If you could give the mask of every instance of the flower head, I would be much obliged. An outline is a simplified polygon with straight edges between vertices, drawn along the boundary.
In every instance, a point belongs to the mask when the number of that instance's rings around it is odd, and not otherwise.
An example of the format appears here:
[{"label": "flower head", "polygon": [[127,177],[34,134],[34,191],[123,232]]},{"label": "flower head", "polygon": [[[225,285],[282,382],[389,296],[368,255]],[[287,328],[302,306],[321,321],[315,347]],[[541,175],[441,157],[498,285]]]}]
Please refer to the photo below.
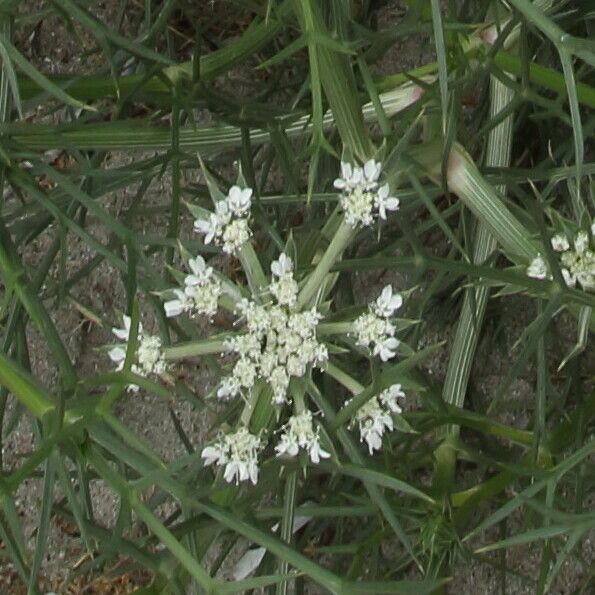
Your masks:
[{"label": "flower head", "polygon": [[341,162],[341,176],[334,181],[334,187],[341,191],[341,205],[345,214],[345,220],[350,227],[367,226],[373,225],[376,215],[385,220],[387,211],[396,211],[399,207],[399,199],[389,196],[390,192],[388,184],[380,186],[378,182],[382,168],[382,164],[372,159],[366,162],[362,168],[345,162]]},{"label": "flower head", "polygon": [[303,377],[310,366],[321,366],[328,358],[327,347],[317,341],[316,329],[321,317],[315,308],[301,312],[294,310],[297,293],[297,284],[293,277],[293,261],[283,253],[271,265],[273,280],[269,286],[269,291],[275,299],[275,303],[261,304],[245,299],[237,303],[237,311],[245,322],[245,333],[237,335],[226,341],[226,350],[238,356],[230,377],[223,380],[217,392],[219,398],[228,399],[252,388],[259,378],[265,380],[272,390],[272,402],[279,407],[288,401],[287,394],[291,377]]},{"label": "flower head", "polygon": [[255,486],[258,480],[258,454],[263,447],[260,437],[251,434],[246,428],[242,427],[234,433],[223,435],[216,441],[202,450],[201,456],[204,460],[205,467],[214,464],[221,467],[225,467],[224,478],[228,483],[235,482],[237,486],[240,481],[250,480]]},{"label": "flower head", "polygon": [[394,428],[392,417],[380,404],[377,397],[371,397],[356,413],[353,419],[352,425],[358,424],[360,435],[360,440],[367,443],[370,455],[376,450],[380,450],[382,446],[382,437],[387,430],[391,432]]},{"label": "flower head", "polygon": [[327,458],[331,455],[320,447],[319,429],[314,430],[312,420],[312,414],[309,410],[302,413],[290,417],[286,425],[283,427],[284,431],[279,442],[275,447],[278,457],[283,455],[291,457],[296,457],[300,448],[308,452],[311,461],[316,464],[319,463],[321,458]]},{"label": "flower head", "polygon": [[350,427],[357,425],[360,433],[360,440],[367,443],[370,455],[376,450],[380,450],[382,443],[382,437],[386,431],[393,431],[394,425],[392,415],[400,414],[402,410],[398,403],[398,399],[405,399],[405,394],[402,390],[400,384],[394,384],[377,395],[371,398],[357,411],[352,420]]},{"label": "flower head", "polygon": [[[142,326],[139,322],[138,331],[137,346],[131,370],[134,374],[145,377],[153,375],[162,375],[166,370],[167,366],[163,354],[161,340],[158,336],[150,335],[143,332]],[[123,328],[113,328],[112,331],[115,336],[125,342],[123,345],[118,345],[112,348],[107,354],[113,362],[117,364],[116,370],[119,371],[123,369],[127,351],[127,345],[129,338],[131,327],[131,320],[129,316],[123,315]],[[135,392],[139,390],[138,386],[134,384],[129,384],[127,390]]]},{"label": "flower head", "polygon": [[271,266],[271,270],[274,279],[269,286],[269,290],[279,304],[284,306],[293,307],[296,302],[298,291],[298,286],[293,276],[293,261],[282,252],[278,260],[272,262]]},{"label": "flower head", "polygon": [[368,312],[361,315],[353,322],[353,331],[357,338],[357,344],[372,350],[373,355],[379,356],[381,360],[385,362],[395,357],[400,341],[394,336],[396,329],[389,319],[401,306],[403,301],[401,294],[393,294],[392,286],[386,286],[375,302],[370,304]]},{"label": "flower head", "polygon": [[381,405],[394,414],[399,414],[403,412],[398,402],[399,399],[404,399],[406,395],[402,389],[401,384],[393,384],[378,395],[378,399]]},{"label": "flower head", "polygon": [[195,258],[189,260],[189,267],[192,273],[185,277],[183,290],[179,289],[172,290],[176,298],[164,303],[165,312],[167,317],[174,317],[184,313],[204,315],[210,318],[214,316],[218,307],[218,300],[222,293],[222,285],[215,275],[212,268],[207,266],[205,261],[200,255]]},{"label": "flower head", "polygon": [[[586,230],[579,230],[572,239],[559,233],[552,237],[551,242],[553,250],[559,254],[560,270],[566,285],[574,288],[577,284],[585,291],[595,291],[595,242]],[[542,256],[538,255],[530,264],[527,270],[527,276],[542,279],[553,279],[549,268]]]},{"label": "flower head", "polygon": [[248,222],[248,218],[250,214],[252,190],[251,188],[244,188],[234,185],[229,190],[227,197],[215,203],[215,212],[210,214],[207,219],[199,219],[194,222],[194,230],[204,235],[205,245],[213,242],[220,244],[225,252],[229,254],[234,254],[252,237]]}]

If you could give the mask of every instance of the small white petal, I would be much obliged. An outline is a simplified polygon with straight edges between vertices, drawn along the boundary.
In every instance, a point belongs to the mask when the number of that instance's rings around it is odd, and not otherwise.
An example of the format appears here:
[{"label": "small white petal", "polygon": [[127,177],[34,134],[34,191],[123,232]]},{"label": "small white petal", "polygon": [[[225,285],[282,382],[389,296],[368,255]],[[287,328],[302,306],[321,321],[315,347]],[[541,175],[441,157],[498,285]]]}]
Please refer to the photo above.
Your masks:
[{"label": "small white petal", "polygon": [[364,172],[366,180],[371,181],[376,181],[380,175],[381,169],[381,164],[372,159],[365,163],[364,168]]},{"label": "small white petal", "polygon": [[190,269],[197,277],[201,277],[207,271],[206,263],[203,257],[198,254],[195,258],[188,261]]},{"label": "small white petal", "polygon": [[351,177],[353,172],[351,164],[347,162],[341,162],[341,174],[344,180],[350,180]]},{"label": "small white petal", "polygon": [[207,446],[202,450],[201,457],[205,459],[204,465],[208,466],[219,461],[223,459],[223,454],[220,449],[213,446]]},{"label": "small white petal", "polygon": [[556,234],[558,235],[553,236],[551,240],[551,245],[553,249],[558,252],[563,252],[569,250],[570,246],[568,240],[565,235],[561,234]]},{"label": "small white petal", "polygon": [[125,360],[126,354],[126,349],[120,346],[116,346],[111,349],[107,354],[114,363],[119,363]]},{"label": "small white petal", "polygon": [[177,316],[183,313],[185,309],[185,304],[183,304],[181,300],[177,299],[173,299],[164,303],[164,307],[165,313],[168,318]]}]

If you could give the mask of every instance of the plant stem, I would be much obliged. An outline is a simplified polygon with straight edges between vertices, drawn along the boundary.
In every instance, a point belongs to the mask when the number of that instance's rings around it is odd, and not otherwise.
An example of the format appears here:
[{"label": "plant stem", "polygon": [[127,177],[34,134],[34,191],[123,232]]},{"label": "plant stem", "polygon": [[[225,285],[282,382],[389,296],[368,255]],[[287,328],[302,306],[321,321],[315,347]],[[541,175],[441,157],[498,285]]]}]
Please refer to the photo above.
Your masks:
[{"label": "plant stem", "polygon": [[220,354],[225,351],[225,339],[209,339],[201,341],[196,341],[179,344],[171,347],[166,347],[164,350],[164,356],[166,360],[174,360],[203,355],[214,354]]},{"label": "plant stem", "polygon": [[[443,390],[444,401],[457,407],[463,407],[468,383],[476,349],[481,331],[489,294],[489,288],[483,284],[466,290],[455,338],[453,343]],[[460,429],[458,425],[450,425],[445,428],[444,441],[436,451],[435,483],[448,490],[453,486],[457,454],[454,446]],[[511,151],[513,116],[511,114],[491,131],[488,138],[486,161],[486,166],[503,167],[508,166]],[[497,247],[496,239],[491,235],[487,226],[482,222],[478,222],[474,244],[473,262],[482,266]],[[494,117],[509,105],[514,96],[514,90],[492,76],[490,83],[490,116]],[[499,186],[497,192],[505,192],[505,186]]]},{"label": "plant stem", "polygon": [[309,305],[316,293],[321,287],[325,278],[335,263],[340,257],[343,251],[355,234],[355,230],[342,219],[340,224],[324,254],[314,270],[307,279],[306,283],[301,289],[297,299],[297,308],[302,309]]},{"label": "plant stem", "polygon": [[[288,475],[285,484],[285,488],[283,512],[281,523],[280,537],[283,542],[290,544],[292,539],[295,514],[297,483],[297,471],[291,471]],[[277,585],[276,595],[287,595],[289,583],[284,580]],[[287,574],[289,567],[287,560],[280,559],[277,572],[281,575]]]}]

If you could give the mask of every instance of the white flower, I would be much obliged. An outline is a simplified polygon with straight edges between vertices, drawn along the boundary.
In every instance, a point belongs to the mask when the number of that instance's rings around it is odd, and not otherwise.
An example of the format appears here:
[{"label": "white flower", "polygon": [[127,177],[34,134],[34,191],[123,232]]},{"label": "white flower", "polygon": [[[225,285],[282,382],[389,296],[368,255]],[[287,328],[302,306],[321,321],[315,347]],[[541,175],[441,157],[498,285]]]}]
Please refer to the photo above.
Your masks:
[{"label": "white flower", "polygon": [[163,356],[161,340],[158,336],[143,335],[139,340],[138,350],[137,351],[138,365],[133,371],[139,375],[146,376],[153,374],[159,375],[166,371],[166,364]]},{"label": "white flower", "polygon": [[235,482],[237,486],[240,481],[250,480],[255,486],[258,480],[258,453],[264,447],[259,437],[249,433],[247,429],[242,427],[234,433],[221,436],[215,443],[204,448],[201,454],[206,466],[214,464],[221,467],[225,466],[224,477],[228,483]]},{"label": "white flower", "polygon": [[237,302],[235,310],[239,317],[237,322],[245,321],[244,332],[225,340],[224,347],[227,352],[237,354],[231,375],[222,381],[217,392],[218,398],[226,400],[253,388],[259,379],[265,381],[272,390],[272,402],[279,407],[288,402],[288,391],[291,378],[304,376],[310,367],[323,365],[328,358],[328,349],[316,338],[316,328],[322,317],[315,308],[300,312],[294,311],[297,293],[297,284],[293,278],[293,262],[284,253],[270,265],[273,279],[269,287],[270,293],[274,295],[276,303],[257,303],[244,298]]},{"label": "white flower", "polygon": [[281,437],[280,441],[275,447],[278,457],[283,455],[291,457],[296,457],[300,448],[308,452],[312,463],[318,464],[321,458],[329,458],[331,455],[320,447],[319,430],[314,430],[312,422],[312,414],[309,410],[300,414],[290,417],[287,423],[283,428],[285,430]]},{"label": "white flower", "polygon": [[369,192],[365,191],[358,187],[348,194],[344,195],[341,200],[341,205],[345,214],[345,220],[349,226],[353,227],[362,226],[369,226],[373,224],[374,220],[373,214],[374,204],[374,196]]},{"label": "white flower", "polygon": [[250,240],[251,234],[248,222],[248,218],[250,214],[252,189],[248,188],[243,189],[238,186],[231,186],[226,199],[215,202],[215,212],[210,214],[207,219],[199,219],[194,222],[194,230],[204,235],[204,243],[208,244],[212,242],[222,245],[224,251],[229,254],[234,254],[245,243]]},{"label": "white flower", "polygon": [[[142,326],[139,322],[138,331],[138,343],[131,370],[134,374],[145,377],[153,375],[161,375],[166,371],[167,367],[163,354],[161,340],[158,336],[149,335],[143,332]],[[122,370],[125,362],[127,349],[127,345],[119,345],[112,348],[107,354],[113,362],[117,364],[116,371]],[[131,318],[123,314],[123,329],[113,328],[112,331],[116,337],[128,343],[131,326]],[[129,384],[127,390],[135,392],[139,390],[138,386],[134,384]]]},{"label": "white flower", "polygon": [[369,311],[361,315],[353,322],[353,331],[356,336],[357,344],[372,350],[373,355],[379,356],[381,360],[385,362],[395,357],[397,348],[400,342],[394,335],[396,330],[393,324],[388,320],[402,304],[402,297],[398,294],[393,295],[391,285],[384,288],[381,294],[374,303],[369,305]]},{"label": "white flower", "polygon": [[404,399],[406,396],[402,389],[401,384],[393,384],[378,395],[378,399],[381,405],[394,414],[401,414],[402,410],[398,402],[398,399]]},{"label": "white flower", "polygon": [[199,255],[188,260],[189,267],[192,272],[192,275],[187,275],[185,283],[188,285],[199,285],[204,283],[212,277],[213,273],[212,267],[208,267],[203,257]]},{"label": "white flower", "polygon": [[551,245],[554,251],[561,252],[567,251],[570,247],[568,240],[565,235],[561,234],[557,234],[551,238]]},{"label": "white flower", "polygon": [[217,398],[223,401],[227,401],[231,399],[240,394],[241,387],[238,379],[234,376],[228,376],[223,379],[220,384],[217,390]]},{"label": "white flower", "polygon": [[382,437],[386,431],[393,431],[394,425],[392,415],[397,415],[403,412],[397,400],[404,399],[405,395],[400,384],[393,384],[378,395],[371,398],[356,412],[350,424],[350,428],[357,424],[360,432],[360,441],[367,443],[370,455],[376,450],[380,450],[382,443]]},{"label": "white flower", "polygon": [[[566,285],[573,288],[579,285],[584,291],[595,291],[595,248],[587,230],[582,230],[577,233],[571,246],[567,238],[559,234],[551,239],[553,249],[560,253],[560,269]],[[542,257],[538,255],[532,262],[527,270],[528,276],[543,279],[551,279],[552,277],[547,266]]]},{"label": "white flower", "polygon": [[[124,341],[128,341],[131,327],[131,319],[128,315],[123,315],[123,327],[124,328],[120,329],[113,327],[111,332],[119,339]],[[142,330],[142,325],[139,321],[138,327],[138,331],[141,335],[143,328]]]},{"label": "white flower", "polygon": [[281,253],[278,259],[271,263],[271,271],[273,275],[280,278],[288,275],[292,275],[293,271],[293,260],[284,253]]},{"label": "white flower", "polygon": [[257,376],[257,367],[253,361],[246,357],[240,357],[235,364],[233,370],[233,376],[237,381],[240,386],[248,389],[254,386]]},{"label": "white flower", "polygon": [[373,454],[375,450],[380,450],[382,445],[382,437],[386,430],[393,431],[394,427],[391,415],[381,407],[377,397],[372,397],[358,410],[354,416],[351,426],[358,424],[360,435],[360,441],[367,442],[369,453]]},{"label": "white flower", "polygon": [[571,282],[573,281],[579,284],[584,291],[595,291],[595,245],[591,247],[587,231],[580,231],[576,236],[574,242],[574,251],[570,250],[561,255],[561,263],[568,269],[568,276]]},{"label": "white flower", "polygon": [[386,362],[395,357],[397,349],[401,341],[393,337],[384,337],[377,340],[374,346],[373,351],[373,355],[379,356],[382,361]]},{"label": "white flower", "polygon": [[548,275],[548,270],[547,265],[542,256],[538,254],[532,261],[527,269],[527,275],[532,278],[541,279],[546,279]]},{"label": "white flower", "polygon": [[334,182],[335,188],[343,190],[351,190],[359,186],[367,190],[374,190],[377,186],[377,181],[380,175],[382,168],[382,164],[372,159],[365,163],[363,169],[359,167],[354,167],[350,164],[345,162],[341,162],[341,172],[342,178],[337,178]]},{"label": "white flower", "polygon": [[269,286],[269,290],[276,300],[279,305],[293,307],[296,303],[298,291],[298,285],[291,274],[288,274],[281,277],[276,281],[273,281]]},{"label": "white flower", "polygon": [[219,298],[223,292],[221,282],[214,276],[213,269],[209,267],[200,255],[195,258],[189,260],[189,266],[192,273],[186,276],[184,281],[185,285],[184,290],[174,289],[173,292],[176,298],[164,303],[165,312],[167,317],[174,317],[186,312],[194,315],[199,314],[212,318],[217,311]]},{"label": "white flower", "polygon": [[347,224],[352,227],[369,226],[374,223],[376,212],[380,218],[385,219],[387,211],[396,211],[399,207],[399,199],[389,196],[390,192],[388,183],[379,187],[378,181],[383,166],[374,160],[370,160],[362,167],[353,167],[350,163],[341,162],[341,177],[334,180],[334,187],[341,190],[341,204]]},{"label": "white flower", "polygon": [[164,307],[165,313],[167,318],[175,317],[185,312],[190,308],[190,304],[188,299],[184,292],[179,289],[174,289],[173,292],[176,296],[176,299],[170,300],[164,303]]},{"label": "white flower", "polygon": [[205,235],[203,240],[205,244],[210,244],[220,233],[218,221],[217,217],[212,213],[208,219],[199,219],[195,220],[194,225],[194,230],[199,233]]},{"label": "white flower", "polygon": [[235,219],[226,226],[222,234],[223,246],[223,251],[229,254],[234,254],[251,238],[251,231],[249,227],[247,219]]},{"label": "white flower", "polygon": [[390,190],[388,184],[385,184],[379,188],[375,198],[375,205],[378,211],[378,213],[381,219],[386,220],[386,211],[395,211],[399,209],[400,200],[395,197],[389,196]]},{"label": "white flower", "polygon": [[393,294],[392,286],[388,285],[383,288],[381,294],[375,302],[374,311],[377,315],[384,318],[388,318],[394,315],[394,313],[403,305],[403,297],[399,294]]},{"label": "white flower", "polygon": [[243,217],[249,213],[251,206],[251,197],[253,192],[251,188],[245,188],[243,189],[236,185],[234,185],[229,189],[227,199],[227,204],[231,212],[238,217]]},{"label": "white flower", "polygon": [[365,163],[364,168],[364,176],[366,184],[375,184],[379,177],[382,169],[382,164],[372,159]]},{"label": "white flower", "polygon": [[287,402],[287,391],[289,384],[289,376],[286,370],[280,366],[276,366],[267,378],[267,379],[273,391],[273,395],[272,400],[275,405],[282,405]]}]

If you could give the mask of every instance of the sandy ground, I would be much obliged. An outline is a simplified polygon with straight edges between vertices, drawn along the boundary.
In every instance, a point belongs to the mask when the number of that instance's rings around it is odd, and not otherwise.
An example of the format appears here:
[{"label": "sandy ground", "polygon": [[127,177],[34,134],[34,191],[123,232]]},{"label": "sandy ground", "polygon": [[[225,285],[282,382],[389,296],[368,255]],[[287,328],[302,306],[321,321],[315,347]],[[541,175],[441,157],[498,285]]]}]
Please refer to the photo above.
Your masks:
[{"label": "sandy ground", "polygon": [[[141,393],[122,398],[116,410],[119,417],[128,427],[143,437],[165,461],[171,461],[186,452],[173,424],[171,411],[176,414],[195,448],[203,444],[213,416],[184,402],[165,403],[162,399]],[[514,345],[520,333],[534,314],[526,300],[514,297],[506,300],[508,312],[506,323],[499,332],[499,341],[481,343],[471,383],[471,389],[477,402],[484,403],[492,399],[503,376],[516,355]],[[70,301],[51,308],[53,318],[77,367],[83,375],[110,370],[110,362],[100,348],[113,340],[108,327],[88,323]],[[38,27],[32,40],[22,40],[23,51],[50,72],[91,72],[100,62],[98,55],[81,56],[77,45],[56,20],[46,20]],[[93,312],[107,314],[114,323],[125,306],[124,281],[103,263],[81,284],[74,288],[72,297]],[[499,555],[486,555],[486,562],[459,560],[454,566],[453,580],[448,587],[449,594],[499,594]],[[80,561],[83,554],[79,538],[66,524],[53,522],[44,573],[55,585]],[[518,406],[534,400],[533,370],[529,368],[507,391],[498,410],[501,420],[513,426],[524,427],[528,421],[527,408]],[[378,66],[378,71],[387,74],[422,64],[431,59],[432,49],[424,38],[412,38],[395,44]],[[27,416],[21,416],[14,430],[9,433],[4,425],[4,461],[6,470],[15,469],[34,446],[35,432]],[[40,479],[30,479],[23,483],[16,496],[16,505],[22,519],[29,545],[33,547],[39,511]],[[55,386],[56,373],[45,345],[34,328],[30,327],[28,332],[32,369],[47,387]],[[91,494],[96,522],[108,528],[113,527],[117,513],[117,498],[101,481],[93,481]],[[540,548],[522,546],[508,552],[507,563],[512,570],[528,577],[534,577],[540,561]],[[357,276],[355,290],[364,303],[368,292],[374,292],[389,281],[399,288],[407,288],[407,275],[392,273],[388,275]],[[179,372],[198,393],[206,395],[216,381],[199,360],[185,365]],[[573,592],[580,583],[586,567],[572,558],[565,567],[553,592],[561,595]],[[69,236],[67,272],[75,271],[93,255],[84,244]],[[403,15],[403,2],[382,2],[378,12],[378,24],[386,29]],[[44,234],[28,246],[23,258],[28,266],[34,267],[46,252],[50,239],[50,234]],[[153,183],[146,195],[146,204],[158,205],[168,201],[169,183],[166,175],[161,181]],[[444,377],[448,360],[448,352],[445,348],[425,364],[425,369],[439,383]],[[452,339],[454,329],[428,321],[423,334],[427,343]],[[112,195],[106,203],[116,212],[128,205],[136,188],[131,187]],[[109,23],[115,19],[117,2],[111,0],[95,4],[97,15]],[[533,593],[532,585],[510,574],[507,579],[507,593]],[[595,559],[594,534],[583,543],[582,554],[587,566]],[[143,324],[149,329],[156,326],[150,308],[143,304]],[[131,160],[127,155],[110,154],[109,166],[113,167]],[[515,516],[507,528],[511,535],[522,528],[523,519]],[[96,221],[89,220],[89,230],[105,240],[105,232]],[[14,574],[9,565],[0,566],[0,574],[5,582]],[[461,481],[474,482],[473,474],[461,470]],[[10,422],[15,405],[11,400],[6,424]],[[157,231],[163,227],[154,220],[149,230]],[[0,592],[16,592],[14,584],[4,591],[0,581]],[[84,32],[79,32],[84,43],[91,43]],[[134,225],[146,227],[149,223],[137,220]],[[488,537],[497,539],[497,532]],[[184,225],[189,230],[189,218]]]}]

